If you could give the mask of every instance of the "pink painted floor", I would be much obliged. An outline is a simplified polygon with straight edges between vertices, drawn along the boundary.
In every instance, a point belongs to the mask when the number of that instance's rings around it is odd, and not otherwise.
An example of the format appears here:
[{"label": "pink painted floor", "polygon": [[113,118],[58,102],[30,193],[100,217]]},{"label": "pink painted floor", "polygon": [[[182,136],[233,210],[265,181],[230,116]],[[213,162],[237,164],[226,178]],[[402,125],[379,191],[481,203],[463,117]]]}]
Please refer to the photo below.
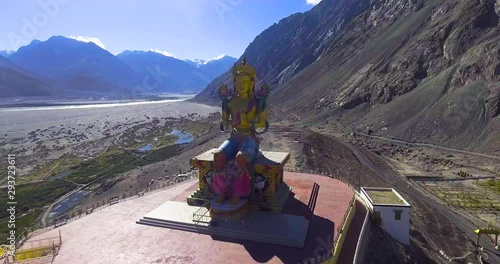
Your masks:
[{"label": "pink painted floor", "polygon": [[33,240],[56,236],[60,229],[63,242],[59,254],[54,260],[54,264],[123,263],[227,263],[296,263],[302,260],[322,253],[321,247],[331,248],[336,230],[341,221],[354,194],[347,186],[338,180],[316,175],[285,172],[284,179],[295,194],[295,197],[288,200],[284,211],[291,214],[307,215],[307,206],[314,182],[318,183],[320,187],[317,203],[310,225],[304,249],[299,249],[247,241],[232,241],[222,238],[163,228],[140,225],[134,222],[168,200],[182,200],[196,188],[198,181],[191,181],[166,190],[116,204],[33,238]]}]

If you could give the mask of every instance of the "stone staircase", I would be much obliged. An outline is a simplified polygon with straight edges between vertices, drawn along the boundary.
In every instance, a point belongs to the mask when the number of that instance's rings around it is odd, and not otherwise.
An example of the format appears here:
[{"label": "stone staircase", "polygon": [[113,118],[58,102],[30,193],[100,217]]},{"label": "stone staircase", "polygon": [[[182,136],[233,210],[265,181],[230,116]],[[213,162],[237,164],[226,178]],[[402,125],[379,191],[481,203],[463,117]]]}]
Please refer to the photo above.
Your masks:
[{"label": "stone staircase", "polygon": [[195,206],[201,206],[206,203],[209,202],[209,199],[204,195],[203,190],[199,189],[198,189],[190,195],[187,199],[187,203],[190,205]]}]

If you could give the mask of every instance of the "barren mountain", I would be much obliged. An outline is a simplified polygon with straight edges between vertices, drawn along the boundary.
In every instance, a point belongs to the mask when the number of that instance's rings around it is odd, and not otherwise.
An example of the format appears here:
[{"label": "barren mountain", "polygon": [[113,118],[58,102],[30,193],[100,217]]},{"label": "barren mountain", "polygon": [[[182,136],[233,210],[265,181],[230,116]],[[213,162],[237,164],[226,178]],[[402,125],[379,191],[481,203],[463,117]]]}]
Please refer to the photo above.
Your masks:
[{"label": "barren mountain", "polygon": [[50,84],[61,92],[66,92],[86,94],[102,94],[106,93],[111,94],[130,95],[134,83],[140,85],[138,78],[128,66],[112,54],[93,43],[87,43],[59,36],[54,36],[43,42],[36,40],[26,46],[21,47],[18,51],[9,56],[9,60],[15,63],[33,75]]},{"label": "barren mountain", "polygon": [[[472,0],[468,1],[450,0],[380,0],[370,1],[324,0],[309,12],[293,15],[268,28],[252,42],[245,52],[249,62],[254,65],[260,77],[271,84],[273,91],[270,102],[299,116],[305,123],[314,124],[326,121],[335,121],[343,124],[348,130],[369,131],[386,136],[412,141],[418,141],[500,154],[500,141],[498,135],[500,128],[500,32],[499,28],[500,0]],[[211,84],[198,96],[197,101],[216,102],[215,89],[223,82],[229,83],[230,75],[226,73]]]},{"label": "barren mountain", "polygon": [[29,96],[47,96],[53,93],[52,87],[26,72],[16,65],[7,59],[0,56],[0,98],[10,97]]},{"label": "barren mountain", "polygon": [[125,51],[116,56],[122,61],[128,65],[137,75],[142,77],[138,83],[142,84],[148,92],[159,93],[173,93],[198,92],[211,80],[196,68],[184,61],[171,57],[165,56],[159,53],[151,51]]},{"label": "barren mountain", "polygon": [[[319,58],[331,40],[343,32],[346,25],[353,19],[369,7],[369,0],[324,0],[307,13],[296,13],[274,24],[257,36],[247,48],[244,53],[249,63],[255,67],[259,78],[274,86],[284,83],[297,73],[304,69]],[[214,101],[217,97],[214,91],[223,82],[231,86],[231,77],[230,72],[226,72],[209,85],[198,97],[201,101]]]}]

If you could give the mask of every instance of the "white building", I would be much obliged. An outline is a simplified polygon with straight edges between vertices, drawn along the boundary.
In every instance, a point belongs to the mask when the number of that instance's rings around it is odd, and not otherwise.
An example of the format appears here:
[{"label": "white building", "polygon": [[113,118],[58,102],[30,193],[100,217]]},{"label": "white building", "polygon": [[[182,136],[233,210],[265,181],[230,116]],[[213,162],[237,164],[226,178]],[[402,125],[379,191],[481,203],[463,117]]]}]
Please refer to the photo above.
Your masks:
[{"label": "white building", "polygon": [[388,232],[393,237],[403,244],[409,245],[409,238],[411,209],[411,205],[395,190],[391,188],[361,187],[360,195],[372,213],[372,216],[375,221],[380,221],[382,228]]}]

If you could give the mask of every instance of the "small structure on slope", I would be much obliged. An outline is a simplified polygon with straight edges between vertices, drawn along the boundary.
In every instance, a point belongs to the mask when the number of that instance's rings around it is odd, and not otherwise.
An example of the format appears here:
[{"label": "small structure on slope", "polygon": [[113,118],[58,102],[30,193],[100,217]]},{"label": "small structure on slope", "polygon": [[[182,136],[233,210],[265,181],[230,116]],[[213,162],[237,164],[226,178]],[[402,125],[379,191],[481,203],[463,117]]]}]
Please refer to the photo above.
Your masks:
[{"label": "small structure on slope", "polygon": [[367,205],[372,214],[374,221],[379,221],[384,230],[385,230],[393,237],[403,244],[409,245],[409,238],[411,210],[411,206],[397,191],[391,188],[361,187],[361,197]]}]

